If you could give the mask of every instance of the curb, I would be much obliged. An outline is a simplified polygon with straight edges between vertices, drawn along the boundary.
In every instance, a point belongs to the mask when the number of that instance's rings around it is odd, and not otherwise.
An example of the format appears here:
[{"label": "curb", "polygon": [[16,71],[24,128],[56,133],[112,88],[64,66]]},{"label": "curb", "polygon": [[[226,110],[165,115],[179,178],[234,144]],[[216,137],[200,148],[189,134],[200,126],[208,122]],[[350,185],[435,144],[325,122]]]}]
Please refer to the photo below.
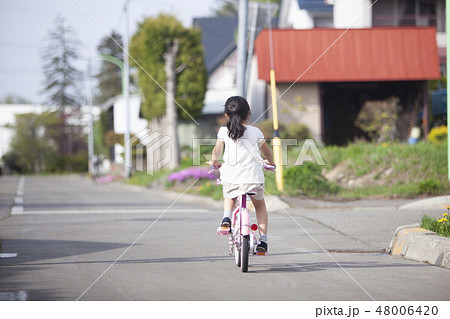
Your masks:
[{"label": "curb", "polygon": [[419,227],[418,223],[413,225],[400,226],[395,232],[388,251],[389,254],[402,256],[408,259],[424,262],[434,265],[450,269],[450,238],[439,236],[435,233]]}]

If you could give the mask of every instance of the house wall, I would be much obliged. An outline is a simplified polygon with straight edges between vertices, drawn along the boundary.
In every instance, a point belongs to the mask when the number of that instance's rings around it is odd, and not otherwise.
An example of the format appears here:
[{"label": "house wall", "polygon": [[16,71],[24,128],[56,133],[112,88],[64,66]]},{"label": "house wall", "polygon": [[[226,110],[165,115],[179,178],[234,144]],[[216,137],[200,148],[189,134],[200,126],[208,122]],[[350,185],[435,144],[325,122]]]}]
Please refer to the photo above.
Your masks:
[{"label": "house wall", "polygon": [[[148,121],[144,119],[139,117],[140,108],[141,104],[141,99],[139,95],[131,95],[129,100],[130,114],[130,133],[135,134],[148,127]],[[118,134],[123,134],[125,131],[126,122],[125,109],[125,99],[121,96],[114,102],[113,107],[114,117],[114,131]]]},{"label": "house wall", "polygon": [[[296,83],[290,87],[291,83],[277,83],[277,96],[279,99],[277,103],[278,109],[278,114],[279,122],[284,124],[297,123],[305,124],[309,128],[314,140],[321,141],[321,113],[319,83]],[[270,120],[273,116],[273,111],[270,106],[272,105],[270,93],[267,95],[267,103],[268,107],[267,116]],[[268,92],[270,92],[270,86],[268,85]]]},{"label": "house wall", "polygon": [[202,111],[203,114],[215,114],[222,113],[224,104],[227,98],[236,94],[236,58],[237,60],[236,52],[234,52],[218,67],[209,75],[206,94],[204,103],[206,103]]},{"label": "house wall", "polygon": [[251,64],[251,68],[247,92],[247,96],[246,97],[251,109],[251,113],[250,122],[258,122],[262,121],[266,118],[265,113],[265,96],[266,84],[264,80],[258,79],[258,71],[257,58],[255,54],[252,59]]},{"label": "house wall", "polygon": [[371,0],[334,0],[333,15],[334,28],[372,28],[372,4]]},{"label": "house wall", "polygon": [[279,24],[279,28],[309,29],[314,28],[314,22],[313,18],[309,15],[308,11],[299,8],[298,1],[296,0],[284,0],[281,4]]}]

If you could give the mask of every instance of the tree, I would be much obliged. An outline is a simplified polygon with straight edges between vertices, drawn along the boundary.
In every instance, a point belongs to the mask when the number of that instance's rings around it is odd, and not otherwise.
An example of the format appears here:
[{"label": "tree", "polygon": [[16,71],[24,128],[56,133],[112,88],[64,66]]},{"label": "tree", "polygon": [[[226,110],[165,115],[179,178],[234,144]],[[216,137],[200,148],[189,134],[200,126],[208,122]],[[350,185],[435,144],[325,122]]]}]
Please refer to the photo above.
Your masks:
[{"label": "tree", "polygon": [[22,97],[17,95],[10,94],[6,96],[5,97],[1,103],[8,104],[31,104],[31,102],[25,98]]},{"label": "tree", "polygon": [[[96,77],[98,84],[98,91],[95,99],[95,103],[100,104],[105,102],[110,98],[122,94],[122,76],[121,69],[116,65],[107,61],[101,61],[100,69]],[[111,36],[105,36],[101,41],[97,47],[98,54],[112,56],[123,61],[123,49],[121,48],[123,44],[121,35],[115,31],[112,31]]]},{"label": "tree", "polygon": [[186,28],[172,15],[161,14],[155,18],[148,18],[139,24],[137,32],[132,38],[130,48],[130,53],[133,58],[131,64],[138,67],[139,85],[144,98],[141,108],[141,112],[145,118],[152,121],[151,128],[157,127],[159,131],[172,137],[170,146],[172,153],[168,167],[172,168],[179,165],[179,150],[178,139],[176,130],[178,118],[190,120],[200,115],[206,91],[207,75],[204,63],[204,56],[200,30],[192,28]]},{"label": "tree", "polygon": [[[216,0],[216,4],[214,9],[213,7],[213,14],[216,16],[238,16],[238,4],[239,0]],[[279,5],[280,5],[281,0],[270,0],[271,3],[275,3]],[[266,3],[266,0],[253,0],[250,2],[257,2]]]},{"label": "tree", "polygon": [[229,0],[216,0],[216,6],[213,10],[214,15],[219,16],[238,16],[238,14],[237,1]]},{"label": "tree", "polygon": [[59,118],[58,151],[60,155],[72,156],[76,150],[74,148],[73,137],[79,132],[79,128],[77,128],[72,125],[68,125],[69,118],[80,118],[79,106],[81,105],[82,97],[80,93],[79,83],[81,83],[82,73],[74,66],[79,58],[77,51],[78,42],[73,31],[66,23],[64,18],[58,16],[55,20],[55,28],[49,32],[47,47],[42,55],[45,80],[43,93],[47,94],[47,104],[58,108]]},{"label": "tree", "polygon": [[5,155],[6,158],[5,163],[10,169],[22,172],[30,172],[34,173],[47,172],[80,171],[87,171],[87,153],[79,150],[81,145],[84,145],[85,136],[74,131],[75,133],[71,140],[74,149],[79,149],[73,156],[63,156],[58,153],[57,143],[60,133],[59,127],[60,121],[59,112],[46,111],[39,114],[35,113],[15,114],[15,122],[13,126],[14,134],[10,145],[12,151]]},{"label": "tree", "polygon": [[14,151],[9,155],[16,160],[14,166],[19,167],[28,172],[38,173],[45,170],[48,163],[56,154],[56,149],[54,146],[54,138],[52,130],[53,126],[58,123],[58,118],[55,113],[45,112],[40,114],[32,113],[19,114],[15,115],[15,123],[13,127],[15,133],[11,141],[11,149]]},{"label": "tree", "polygon": [[78,86],[81,81],[82,75],[80,71],[76,69],[75,65],[79,58],[77,51],[78,42],[73,31],[66,23],[64,18],[58,16],[55,20],[55,28],[49,32],[48,44],[42,56],[43,62],[43,67],[45,78],[45,86],[43,91],[48,97],[47,102],[49,105],[56,106],[62,109],[66,107],[81,106],[81,100],[80,91]]}]

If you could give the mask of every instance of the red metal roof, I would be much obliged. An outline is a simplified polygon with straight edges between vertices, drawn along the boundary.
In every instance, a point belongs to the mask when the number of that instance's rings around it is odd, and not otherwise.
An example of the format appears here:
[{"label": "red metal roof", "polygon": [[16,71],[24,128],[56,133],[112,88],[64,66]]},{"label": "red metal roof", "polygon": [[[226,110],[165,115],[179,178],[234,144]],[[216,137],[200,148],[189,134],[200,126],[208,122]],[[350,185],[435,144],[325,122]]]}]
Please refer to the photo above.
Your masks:
[{"label": "red metal roof", "polygon": [[[277,82],[343,82],[366,81],[400,81],[436,79],[440,77],[438,50],[436,43],[436,30],[432,28],[420,28],[392,27],[390,28],[352,29],[347,31],[340,29],[315,29],[307,30],[273,29],[272,33],[274,57],[274,66]],[[269,82],[270,69],[269,34],[267,29],[261,32],[255,43],[255,50],[258,60],[258,70],[259,78]]]}]

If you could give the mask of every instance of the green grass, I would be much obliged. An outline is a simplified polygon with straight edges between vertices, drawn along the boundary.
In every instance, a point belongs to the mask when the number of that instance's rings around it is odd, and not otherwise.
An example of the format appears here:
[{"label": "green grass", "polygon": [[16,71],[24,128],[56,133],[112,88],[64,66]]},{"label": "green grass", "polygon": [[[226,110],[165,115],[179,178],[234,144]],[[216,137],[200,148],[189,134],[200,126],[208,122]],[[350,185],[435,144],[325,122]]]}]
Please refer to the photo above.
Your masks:
[{"label": "green grass", "polygon": [[132,176],[127,182],[127,183],[132,184],[143,186],[148,186],[154,182],[161,180],[161,182],[165,182],[167,176],[169,175],[170,171],[166,170],[159,170],[161,171],[156,171],[151,175],[147,173],[138,171],[134,172]]},{"label": "green grass", "polygon": [[[265,172],[266,182],[266,192],[271,195],[286,195],[295,196],[300,194],[313,197],[342,198],[352,199],[374,197],[409,197],[450,194],[450,185],[447,178],[447,141],[440,143],[434,143],[420,142],[414,145],[402,143],[388,143],[378,144],[359,142],[344,147],[330,146],[318,148],[326,164],[321,166],[311,162],[305,162],[301,165],[294,165],[300,153],[301,145],[294,147],[288,147],[288,165],[284,167],[284,191],[278,191],[274,173]],[[143,173],[135,173],[128,183],[143,185],[149,185],[156,182],[174,190],[180,190],[184,185],[167,185],[166,180],[171,171],[164,170],[156,172],[153,176]],[[222,187],[215,185],[214,181],[200,180],[189,192],[217,199],[222,199]],[[342,170],[340,172],[344,177],[343,181],[328,181],[323,174],[337,167]],[[176,171],[193,166],[191,157],[185,157],[180,167]],[[351,185],[344,181],[359,180],[359,184]]]},{"label": "green grass", "polygon": [[[446,194],[450,193],[450,188],[447,178],[447,143],[434,143],[420,142],[415,145],[400,143],[388,143],[383,145],[359,142],[343,147],[331,146],[319,149],[327,165],[325,169],[329,170],[341,163],[348,163],[343,174],[357,178],[375,172],[374,177],[365,185],[353,188],[344,186],[338,193],[338,197],[355,198],[374,196],[385,196],[390,197],[395,196],[410,197],[420,195],[435,195]],[[381,172],[391,169],[389,176],[384,176]],[[370,183],[376,180],[380,183]]]},{"label": "green grass", "polygon": [[426,215],[424,215],[421,222],[421,227],[427,229],[436,233],[441,236],[443,236],[449,238],[450,236],[450,222],[448,216],[449,215],[444,216],[440,219],[436,219]]}]

